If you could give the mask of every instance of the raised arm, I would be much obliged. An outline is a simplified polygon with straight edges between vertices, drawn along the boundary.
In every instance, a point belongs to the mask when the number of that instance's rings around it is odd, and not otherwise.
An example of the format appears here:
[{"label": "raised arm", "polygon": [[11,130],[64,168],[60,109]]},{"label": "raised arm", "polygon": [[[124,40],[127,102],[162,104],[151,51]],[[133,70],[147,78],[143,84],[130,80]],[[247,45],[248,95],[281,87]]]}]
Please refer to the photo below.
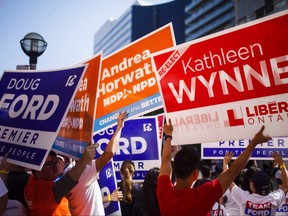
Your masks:
[{"label": "raised arm", "polygon": [[99,156],[99,158],[95,161],[96,165],[97,172],[99,172],[111,159],[115,154],[118,146],[121,133],[120,133],[123,126],[123,124],[124,120],[128,117],[128,113],[126,111],[122,113],[119,113],[117,120],[117,127],[111,139],[107,145],[103,154]]},{"label": "raised arm", "polygon": [[164,175],[169,175],[171,178],[172,171],[172,167],[171,163],[172,153],[171,143],[172,139],[173,127],[171,123],[171,118],[170,120],[169,118],[168,123],[165,124],[163,128],[163,132],[164,132],[166,136],[164,142],[162,153],[161,164],[160,169],[159,176]]},{"label": "raised arm", "polygon": [[283,160],[281,156],[278,152],[274,152],[272,155],[272,158],[273,156],[275,162],[279,165],[281,171],[281,175],[282,185],[280,186],[279,187],[283,190],[286,195],[287,191],[287,183],[288,179],[287,174],[287,170]]},{"label": "raised arm", "polygon": [[60,203],[61,199],[77,184],[81,175],[85,169],[87,164],[91,164],[91,161],[94,159],[95,155],[95,145],[88,145],[85,149],[83,154],[82,156],[77,162],[73,168],[63,176],[60,180],[55,183],[52,189],[56,202]]},{"label": "raised arm", "polygon": [[[225,156],[223,160],[223,171],[225,171],[229,169],[229,164],[233,157],[234,153],[235,152],[230,151],[232,152],[227,152],[226,151]],[[232,182],[229,187],[230,191],[232,188],[235,184],[236,183]]]},{"label": "raised arm", "polygon": [[245,150],[242,152],[232,164],[228,170],[222,172],[217,178],[220,183],[222,187],[222,191],[225,192],[237,176],[245,166],[247,163],[253,151],[258,144],[266,142],[272,138],[269,136],[265,136],[263,133],[265,126],[262,126],[262,127],[259,132],[257,132],[252,140]]}]

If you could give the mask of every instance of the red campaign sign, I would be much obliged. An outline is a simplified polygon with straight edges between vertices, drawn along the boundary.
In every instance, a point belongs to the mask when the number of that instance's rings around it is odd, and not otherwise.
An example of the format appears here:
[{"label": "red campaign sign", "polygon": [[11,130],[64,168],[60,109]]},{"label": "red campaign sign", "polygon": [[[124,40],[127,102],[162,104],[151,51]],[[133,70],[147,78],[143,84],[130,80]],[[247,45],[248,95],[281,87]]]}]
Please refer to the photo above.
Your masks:
[{"label": "red campaign sign", "polygon": [[[277,136],[288,136],[287,126],[288,122],[288,36],[288,15],[287,11],[279,13],[196,40],[178,46],[158,53],[153,56],[154,62],[157,72],[157,78],[160,86],[166,117],[171,117],[173,123],[176,127],[176,139],[179,144],[188,144],[196,142],[217,141],[224,139],[230,139],[251,138],[251,126],[257,131],[264,123],[269,129],[269,134]],[[196,138],[185,138],[182,133],[189,133],[189,137],[194,136],[194,131]],[[285,130],[276,128],[284,126]],[[197,137],[198,134],[205,137],[206,138]]]}]

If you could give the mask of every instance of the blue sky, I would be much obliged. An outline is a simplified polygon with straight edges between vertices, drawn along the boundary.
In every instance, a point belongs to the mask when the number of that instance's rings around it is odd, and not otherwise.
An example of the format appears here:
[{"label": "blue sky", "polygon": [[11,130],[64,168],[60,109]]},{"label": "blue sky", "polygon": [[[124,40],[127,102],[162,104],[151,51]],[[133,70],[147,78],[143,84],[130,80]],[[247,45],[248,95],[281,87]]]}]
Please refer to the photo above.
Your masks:
[{"label": "blue sky", "polygon": [[[69,67],[93,57],[93,37],[96,31],[106,22],[108,18],[119,18],[136,0],[43,0],[39,1],[35,0],[0,0],[0,78],[4,70],[15,70],[17,65],[25,65],[29,64],[29,57],[23,53],[20,45],[20,41],[28,32],[36,32],[42,35],[44,39],[48,44],[46,51],[38,58],[37,70],[43,70],[52,69],[65,67]],[[155,3],[161,3],[170,1],[172,0],[149,0],[149,2]]]}]

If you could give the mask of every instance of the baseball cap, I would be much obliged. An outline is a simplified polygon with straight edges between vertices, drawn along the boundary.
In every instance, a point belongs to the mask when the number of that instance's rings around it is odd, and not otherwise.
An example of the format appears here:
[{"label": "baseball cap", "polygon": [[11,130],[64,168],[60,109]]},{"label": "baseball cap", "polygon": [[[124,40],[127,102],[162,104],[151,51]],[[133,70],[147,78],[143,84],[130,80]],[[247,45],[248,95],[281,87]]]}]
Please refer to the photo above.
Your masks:
[{"label": "baseball cap", "polygon": [[281,170],[278,170],[275,174],[275,180],[278,185],[282,185],[281,172]]},{"label": "baseball cap", "polygon": [[263,171],[257,171],[253,174],[252,179],[252,181],[254,184],[255,189],[258,194],[264,196],[268,195],[270,191],[270,177]]}]

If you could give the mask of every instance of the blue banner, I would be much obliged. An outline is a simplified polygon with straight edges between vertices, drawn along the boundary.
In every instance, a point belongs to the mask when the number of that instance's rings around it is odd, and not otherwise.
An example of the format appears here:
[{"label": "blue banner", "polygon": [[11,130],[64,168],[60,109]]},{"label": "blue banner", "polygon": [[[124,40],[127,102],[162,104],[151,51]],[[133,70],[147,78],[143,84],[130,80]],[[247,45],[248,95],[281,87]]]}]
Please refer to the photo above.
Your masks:
[{"label": "blue banner", "polygon": [[[116,184],[114,168],[111,160],[110,162],[106,164],[104,168],[100,171],[99,176],[98,182],[101,189],[102,195],[103,197],[112,194],[113,192],[116,188],[117,184]],[[110,215],[114,213],[114,214],[118,212],[119,215],[120,213],[121,215],[119,202],[112,201],[110,202],[104,203],[105,216],[106,215]]]},{"label": "blue banner", "polygon": [[[136,119],[129,119],[124,122],[124,127],[122,128],[121,135],[118,148],[114,157],[113,156],[114,166],[115,167],[117,180],[121,180],[120,176],[119,171],[121,164],[124,160],[131,160],[134,162],[136,171],[133,179],[136,180],[143,181],[146,174],[149,169],[155,166],[160,167],[161,142],[159,139],[159,133],[158,122],[157,117],[140,117]],[[114,126],[94,135],[93,138],[94,142],[99,144],[99,147],[97,149],[97,154],[101,155],[105,149],[106,146],[114,133],[116,126]]]},{"label": "blue banner", "polygon": [[9,162],[30,168],[40,170],[49,151],[50,150],[60,128],[61,123],[68,110],[69,105],[76,92],[80,81],[85,71],[86,66],[82,65],[74,68],[50,71],[5,71],[1,79],[0,84],[0,143],[1,147],[0,156],[4,156],[8,152]]},{"label": "blue banner", "polygon": [[[211,143],[201,143],[201,149],[202,159],[223,159],[226,152],[233,151],[234,153],[234,159],[240,155],[245,149],[249,144],[249,140],[230,140],[228,141],[223,141]],[[275,137],[266,143],[258,144],[252,153],[250,158],[253,160],[272,160],[272,156],[271,156],[273,152],[278,152],[282,156],[283,160],[288,160],[288,138],[284,137]]]}]

